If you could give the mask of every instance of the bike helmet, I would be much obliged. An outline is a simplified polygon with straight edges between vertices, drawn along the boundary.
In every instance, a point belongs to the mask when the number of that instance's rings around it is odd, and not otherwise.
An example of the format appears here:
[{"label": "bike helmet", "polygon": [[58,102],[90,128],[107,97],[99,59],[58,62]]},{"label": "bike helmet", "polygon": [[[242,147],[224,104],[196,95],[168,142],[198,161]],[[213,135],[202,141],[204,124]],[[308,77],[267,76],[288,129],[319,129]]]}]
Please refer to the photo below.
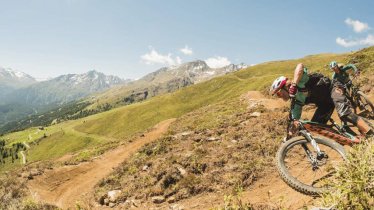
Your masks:
[{"label": "bike helmet", "polygon": [[289,78],[283,77],[285,76],[281,76],[279,77],[275,80],[274,81],[270,88],[270,91],[273,96],[276,92],[277,92],[284,87],[288,79]]},{"label": "bike helmet", "polygon": [[337,62],[336,61],[332,61],[332,63],[331,61],[329,65],[330,69],[332,69],[338,66]]}]

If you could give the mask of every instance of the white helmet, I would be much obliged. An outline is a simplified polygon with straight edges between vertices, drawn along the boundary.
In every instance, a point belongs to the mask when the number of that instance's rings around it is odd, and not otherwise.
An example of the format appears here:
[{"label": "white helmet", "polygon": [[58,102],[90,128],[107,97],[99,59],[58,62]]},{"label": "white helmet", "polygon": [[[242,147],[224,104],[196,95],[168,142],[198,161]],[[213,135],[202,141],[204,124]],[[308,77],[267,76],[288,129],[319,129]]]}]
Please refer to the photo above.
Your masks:
[{"label": "white helmet", "polygon": [[285,76],[281,76],[279,77],[275,80],[274,81],[270,88],[270,92],[272,96],[273,95],[277,92],[282,88],[284,87],[288,79],[289,78],[283,77]]},{"label": "white helmet", "polygon": [[336,68],[334,67],[338,66],[337,62],[336,61],[332,61],[332,63],[331,61],[329,65],[330,69]]}]

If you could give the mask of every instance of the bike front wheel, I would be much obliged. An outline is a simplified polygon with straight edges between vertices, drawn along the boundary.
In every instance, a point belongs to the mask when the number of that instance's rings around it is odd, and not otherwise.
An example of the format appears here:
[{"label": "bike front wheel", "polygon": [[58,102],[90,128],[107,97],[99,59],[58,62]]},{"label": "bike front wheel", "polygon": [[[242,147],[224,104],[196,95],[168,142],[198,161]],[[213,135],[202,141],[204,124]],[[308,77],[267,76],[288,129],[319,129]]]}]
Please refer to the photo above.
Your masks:
[{"label": "bike front wheel", "polygon": [[[327,156],[322,159],[317,161],[317,164],[313,166],[310,156],[316,156],[314,149],[310,142],[303,137],[299,137],[295,137],[282,144],[277,153],[277,169],[282,179],[292,188],[304,194],[316,196],[327,190],[330,184],[329,180],[335,172],[335,167],[344,162],[346,157],[344,148],[339,144],[331,140],[325,139],[321,137],[316,137],[315,140],[321,150]],[[306,150],[310,150],[311,154],[307,154]]]}]

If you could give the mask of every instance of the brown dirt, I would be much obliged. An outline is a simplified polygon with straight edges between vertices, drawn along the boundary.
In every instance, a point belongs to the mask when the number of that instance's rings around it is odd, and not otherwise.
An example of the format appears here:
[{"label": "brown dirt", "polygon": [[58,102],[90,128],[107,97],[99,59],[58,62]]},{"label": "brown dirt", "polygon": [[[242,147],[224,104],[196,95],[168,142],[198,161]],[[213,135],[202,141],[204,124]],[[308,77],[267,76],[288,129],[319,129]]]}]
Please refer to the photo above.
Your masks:
[{"label": "brown dirt", "polygon": [[[272,171],[268,176],[263,178],[258,181],[251,187],[247,189],[244,189],[240,197],[243,203],[249,203],[254,206],[266,206],[275,209],[301,209],[304,207],[311,207],[314,199],[312,197],[299,193],[291,188],[285,183],[281,179],[276,171]],[[185,209],[194,210],[198,210],[219,208],[224,206],[224,201],[225,193],[204,193],[178,202],[174,204],[168,204],[166,203],[158,205],[150,203],[146,203],[136,209],[149,209],[153,208],[158,209],[167,209],[173,205],[183,206]]]},{"label": "brown dirt", "polygon": [[288,102],[282,101],[284,100],[273,97],[275,98],[266,98],[261,92],[257,91],[250,91],[240,97],[243,99],[249,102],[249,107],[255,105],[263,105],[268,109],[269,109],[273,110],[277,108],[281,108],[285,106],[288,106]]},{"label": "brown dirt", "polygon": [[175,119],[170,119],[159,123],[149,132],[131,143],[119,147],[106,153],[98,158],[92,161],[73,166],[67,166],[61,167],[47,171],[42,175],[28,182],[28,186],[32,195],[35,199],[44,203],[54,204],[61,208],[67,208],[74,207],[77,201],[86,201],[90,199],[92,195],[94,187],[99,181],[107,176],[121,163],[128,158],[144,145],[158,139],[162,134],[166,132],[168,127]]},{"label": "brown dirt", "polygon": [[243,200],[247,201],[254,204],[268,203],[275,204],[280,207],[287,209],[299,209],[307,205],[309,205],[313,198],[300,193],[296,191],[291,188],[279,177],[278,172],[275,171],[267,177],[266,177],[256,182],[253,188],[243,194]]}]

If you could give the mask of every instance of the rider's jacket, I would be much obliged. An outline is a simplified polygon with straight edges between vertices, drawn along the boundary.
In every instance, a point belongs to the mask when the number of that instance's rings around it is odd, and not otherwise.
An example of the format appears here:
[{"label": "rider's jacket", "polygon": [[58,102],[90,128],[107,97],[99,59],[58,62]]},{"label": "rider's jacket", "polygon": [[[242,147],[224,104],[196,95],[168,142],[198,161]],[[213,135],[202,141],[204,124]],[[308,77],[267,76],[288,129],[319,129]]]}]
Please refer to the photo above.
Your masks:
[{"label": "rider's jacket", "polygon": [[[308,69],[304,68],[302,77],[297,85],[298,91],[295,97],[295,103],[291,111],[293,119],[300,119],[302,112],[302,108],[305,104],[309,104],[313,103],[318,107],[322,107],[322,112],[326,111],[326,114],[332,106],[333,108],[333,104],[330,93],[331,87],[331,83],[330,79],[326,77],[319,73],[308,74]],[[323,110],[325,106],[326,110]]]},{"label": "rider's jacket", "polygon": [[348,75],[347,71],[353,69],[354,73],[357,73],[358,70],[356,66],[352,64],[349,64],[341,67],[339,67],[340,71],[340,73],[336,73],[334,72],[332,76],[333,83],[340,82],[342,84],[344,84],[348,82],[349,80],[349,73]]}]

